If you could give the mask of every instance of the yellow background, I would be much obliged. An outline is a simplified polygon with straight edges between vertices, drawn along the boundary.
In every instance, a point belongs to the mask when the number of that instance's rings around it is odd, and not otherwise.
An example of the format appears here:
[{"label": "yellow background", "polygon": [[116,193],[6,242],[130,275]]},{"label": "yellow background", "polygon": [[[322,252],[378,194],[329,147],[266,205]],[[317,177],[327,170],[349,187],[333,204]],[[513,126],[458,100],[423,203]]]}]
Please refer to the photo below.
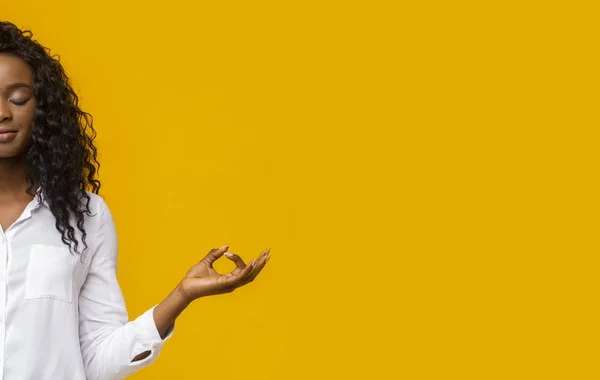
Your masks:
[{"label": "yellow background", "polygon": [[[0,18],[28,28],[61,59],[81,97],[83,108],[94,115],[101,155],[102,192],[116,220],[120,244],[119,276],[132,319],[162,299],[189,268],[212,248],[226,244],[249,261],[268,246],[273,258],[257,281],[229,295],[198,300],[177,322],[176,331],[156,363],[131,377],[146,379],[598,379],[600,351],[598,292],[598,144],[599,111],[598,10],[591,2],[412,2],[166,1],[1,1]],[[217,268],[228,270],[233,266],[224,259]]]}]

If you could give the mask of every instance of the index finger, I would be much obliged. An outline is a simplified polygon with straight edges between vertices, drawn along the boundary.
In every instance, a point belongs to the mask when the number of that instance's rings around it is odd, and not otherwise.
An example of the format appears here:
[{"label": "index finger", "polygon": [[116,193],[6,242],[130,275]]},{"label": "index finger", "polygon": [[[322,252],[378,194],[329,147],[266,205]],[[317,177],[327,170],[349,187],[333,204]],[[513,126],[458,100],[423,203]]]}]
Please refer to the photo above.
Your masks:
[{"label": "index finger", "polygon": [[241,283],[251,274],[255,264],[256,264],[256,259],[244,267],[246,268],[241,269],[238,273],[226,278],[225,283],[229,286],[233,286],[237,287]]}]

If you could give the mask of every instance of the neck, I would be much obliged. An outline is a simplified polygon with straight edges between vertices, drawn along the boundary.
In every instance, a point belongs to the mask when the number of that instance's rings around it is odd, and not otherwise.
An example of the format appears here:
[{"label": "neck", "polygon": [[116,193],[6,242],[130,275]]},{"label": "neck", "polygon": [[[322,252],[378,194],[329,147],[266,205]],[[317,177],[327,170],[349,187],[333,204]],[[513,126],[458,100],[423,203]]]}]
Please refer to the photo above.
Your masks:
[{"label": "neck", "polygon": [[0,195],[22,195],[28,187],[26,179],[27,168],[26,161],[24,156],[17,156],[19,157],[0,158]]}]

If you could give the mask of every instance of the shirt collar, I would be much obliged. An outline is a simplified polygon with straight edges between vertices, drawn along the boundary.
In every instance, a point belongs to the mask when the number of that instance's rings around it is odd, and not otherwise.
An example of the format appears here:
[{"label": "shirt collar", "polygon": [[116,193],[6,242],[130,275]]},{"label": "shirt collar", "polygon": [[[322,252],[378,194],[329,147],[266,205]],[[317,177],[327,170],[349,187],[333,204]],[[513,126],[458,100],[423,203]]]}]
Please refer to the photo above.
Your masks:
[{"label": "shirt collar", "polygon": [[45,194],[40,186],[37,190],[34,199],[35,205],[34,203],[34,208],[37,208],[40,204],[39,198],[43,199],[42,200],[41,204],[45,205],[48,208],[50,208],[48,201],[46,199]]}]

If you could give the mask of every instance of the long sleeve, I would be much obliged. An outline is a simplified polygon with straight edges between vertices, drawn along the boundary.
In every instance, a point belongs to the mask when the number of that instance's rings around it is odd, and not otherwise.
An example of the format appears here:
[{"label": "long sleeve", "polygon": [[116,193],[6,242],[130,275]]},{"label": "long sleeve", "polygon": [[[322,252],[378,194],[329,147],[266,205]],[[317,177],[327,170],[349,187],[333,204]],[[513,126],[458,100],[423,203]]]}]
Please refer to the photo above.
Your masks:
[{"label": "long sleeve", "polygon": [[[116,277],[117,257],[117,238],[113,218],[105,202],[101,201],[98,226],[94,234],[93,249],[90,268],[79,297],[79,325],[80,343],[87,380],[113,380],[122,379],[136,371],[151,364],[159,354],[165,342],[172,334],[173,330],[169,331],[166,339],[162,340],[157,330],[153,316],[153,307],[133,321],[128,322],[128,315],[122,293]],[[146,351],[151,351],[150,356],[132,363],[133,358]]]}]

